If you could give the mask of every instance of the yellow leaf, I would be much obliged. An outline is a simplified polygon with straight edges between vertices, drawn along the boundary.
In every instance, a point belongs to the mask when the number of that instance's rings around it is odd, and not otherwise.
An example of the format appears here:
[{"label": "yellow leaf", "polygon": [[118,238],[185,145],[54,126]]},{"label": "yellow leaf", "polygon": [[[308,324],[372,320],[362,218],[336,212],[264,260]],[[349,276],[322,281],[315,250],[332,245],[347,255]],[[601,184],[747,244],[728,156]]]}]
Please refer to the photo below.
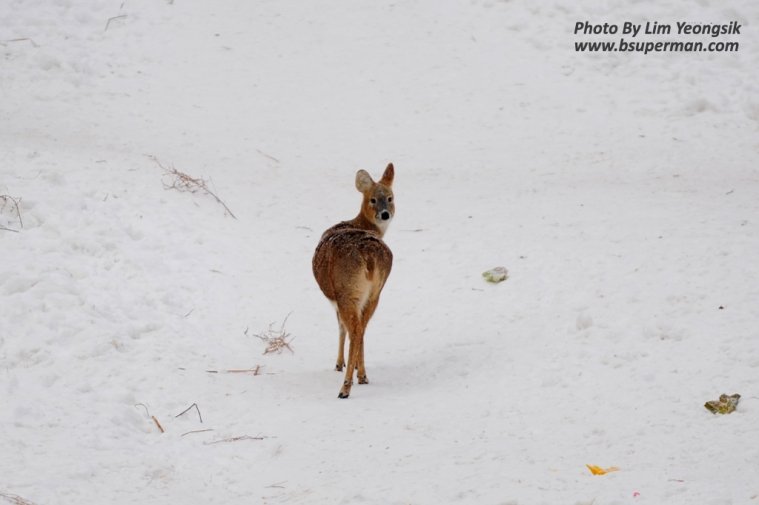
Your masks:
[{"label": "yellow leaf", "polygon": [[586,465],[593,475],[603,475],[610,472],[619,471],[619,468],[615,467],[610,467],[606,469],[602,469],[601,467],[588,465],[586,463]]}]

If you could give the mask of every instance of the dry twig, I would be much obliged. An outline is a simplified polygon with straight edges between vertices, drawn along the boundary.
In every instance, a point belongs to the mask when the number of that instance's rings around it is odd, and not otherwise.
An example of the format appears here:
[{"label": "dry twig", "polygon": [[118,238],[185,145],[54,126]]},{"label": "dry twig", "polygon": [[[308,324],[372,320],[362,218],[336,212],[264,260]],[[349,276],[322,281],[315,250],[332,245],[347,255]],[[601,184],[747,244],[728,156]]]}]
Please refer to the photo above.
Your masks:
[{"label": "dry twig", "polygon": [[269,158],[278,163],[280,162],[279,160],[257,149],[256,150],[257,152],[266,157]]},{"label": "dry twig", "polygon": [[155,416],[151,416],[154,421],[159,428],[161,432],[161,433],[165,433],[165,432],[161,425]]},{"label": "dry twig", "polygon": [[281,481],[283,482],[276,483],[269,486],[266,486],[266,488],[279,488],[284,489],[284,486],[280,485],[285,483],[289,481]]},{"label": "dry twig", "polygon": [[198,413],[201,424],[203,422],[202,417],[198,407],[196,403],[193,403],[192,405],[176,416],[174,417],[176,418],[182,415],[187,412],[193,407],[195,407]]},{"label": "dry twig", "polygon": [[0,493],[0,497],[15,505],[35,505],[34,503],[14,494]]},{"label": "dry twig", "polygon": [[161,433],[165,433],[165,431],[156,417],[150,414],[149,411],[148,406],[144,404],[140,403],[134,405],[135,409],[141,406],[145,408],[146,414],[148,417],[152,418],[152,419],[158,427],[160,429]]},{"label": "dry twig", "polygon": [[107,24],[104,30],[105,31],[107,31],[111,21],[113,21],[113,20],[127,17],[126,13],[122,15],[120,15],[112,17],[108,19]]},{"label": "dry twig", "polygon": [[205,429],[203,430],[196,430],[187,432],[181,435],[182,436],[189,435],[187,434],[199,433],[204,432],[213,431],[213,429]]},{"label": "dry twig", "polygon": [[[292,311],[284,320],[280,329],[278,332],[272,329],[273,323],[270,324],[268,332],[267,334],[252,334],[266,343],[267,347],[263,354],[274,353],[280,354],[285,349],[287,349],[294,354],[293,350],[289,343],[295,338],[293,336],[292,339],[290,334],[284,331],[284,326]],[[291,340],[288,342],[288,337]]]},{"label": "dry twig", "polygon": [[173,165],[169,168],[164,167],[155,156],[149,156],[149,158],[156,162],[164,171],[164,175],[170,176],[171,185],[163,182],[164,190],[176,189],[177,191],[195,193],[200,191],[211,196],[226,209],[226,210],[233,218],[237,219],[236,217],[226,205],[208,186],[208,181],[202,178],[194,178],[184,173],[178,171]]},{"label": "dry twig", "polygon": [[[23,228],[23,223],[20,212],[19,205],[21,198],[17,199],[8,195],[0,195],[0,199],[2,202],[2,207],[0,207],[0,214],[4,211],[6,206],[10,205],[11,214],[15,211],[18,218],[21,228]],[[6,230],[13,231],[6,228]]]},{"label": "dry twig", "polygon": [[136,404],[134,406],[136,409],[139,405],[140,406],[144,407],[146,411],[146,415],[150,416],[148,407],[144,404],[140,403]]}]

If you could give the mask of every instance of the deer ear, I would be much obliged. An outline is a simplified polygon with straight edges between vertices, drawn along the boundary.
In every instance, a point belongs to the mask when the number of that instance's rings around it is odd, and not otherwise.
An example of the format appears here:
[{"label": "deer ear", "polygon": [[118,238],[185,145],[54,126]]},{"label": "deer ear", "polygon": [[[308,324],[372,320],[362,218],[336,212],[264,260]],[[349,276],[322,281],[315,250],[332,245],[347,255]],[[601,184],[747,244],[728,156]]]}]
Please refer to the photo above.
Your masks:
[{"label": "deer ear", "polygon": [[360,192],[364,193],[370,189],[374,184],[374,182],[368,173],[364,170],[359,170],[356,175],[356,182],[355,180],[356,187]]},{"label": "deer ear", "polygon": [[388,187],[392,185],[393,180],[394,176],[394,167],[392,163],[389,163],[385,170],[381,179],[379,182],[384,185],[388,186]]}]

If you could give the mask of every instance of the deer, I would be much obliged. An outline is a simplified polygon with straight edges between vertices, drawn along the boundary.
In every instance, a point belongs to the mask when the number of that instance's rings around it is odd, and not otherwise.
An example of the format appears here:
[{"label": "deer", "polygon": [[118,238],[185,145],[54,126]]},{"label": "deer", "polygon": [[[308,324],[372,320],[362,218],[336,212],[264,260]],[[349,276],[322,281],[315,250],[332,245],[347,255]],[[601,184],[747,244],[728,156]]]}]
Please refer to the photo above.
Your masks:
[{"label": "deer", "polygon": [[[346,366],[345,380],[337,398],[345,399],[349,397],[353,380],[353,373],[357,370],[358,384],[368,384],[364,360],[364,338],[366,328],[378,305],[381,292],[391,272],[393,255],[383,238],[395,213],[392,185],[395,167],[390,162],[378,182],[374,182],[368,172],[361,170],[356,173],[355,185],[363,198],[358,216],[351,220],[338,223],[324,232],[316,248],[312,262],[314,277],[322,292],[335,308],[338,322],[339,344],[335,370],[339,372]],[[346,332],[349,339],[347,367],[344,355]]]}]

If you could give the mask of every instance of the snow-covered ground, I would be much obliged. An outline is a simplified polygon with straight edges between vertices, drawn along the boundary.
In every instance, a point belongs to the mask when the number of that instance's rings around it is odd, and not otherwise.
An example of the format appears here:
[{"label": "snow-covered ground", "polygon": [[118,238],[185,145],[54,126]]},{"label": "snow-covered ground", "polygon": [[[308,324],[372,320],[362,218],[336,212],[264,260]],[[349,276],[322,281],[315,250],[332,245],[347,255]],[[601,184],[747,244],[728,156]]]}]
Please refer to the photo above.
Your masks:
[{"label": "snow-covered ground", "polygon": [[[759,504],[759,9],[756,1],[531,1],[275,2],[5,0],[0,7],[0,194],[20,199],[20,220],[8,198],[1,212],[0,271],[0,496],[45,505],[82,503],[611,504]],[[365,342],[369,385],[355,385],[348,401],[336,399],[343,376],[333,371],[337,342],[336,318],[311,275],[311,256],[322,230],[357,214],[360,198],[352,182],[359,168],[378,178],[388,161],[395,164],[396,217],[385,238],[396,260]],[[576,21],[596,23],[694,22],[742,24],[741,34],[720,37],[741,44],[733,53],[583,53],[574,51],[575,41],[619,40],[620,36],[575,36]],[[151,156],[167,167],[208,179],[237,220],[209,195],[164,191],[162,170]],[[294,353],[262,355],[267,345],[253,335],[280,328],[287,315]],[[715,417],[702,406],[722,393],[743,395],[736,413]],[[496,266],[508,267],[510,278],[497,286],[485,282],[480,273]],[[711,42],[711,38],[671,34],[640,39]],[[585,464],[620,468],[604,476],[592,476]],[[222,372],[261,366],[259,374]]]}]

